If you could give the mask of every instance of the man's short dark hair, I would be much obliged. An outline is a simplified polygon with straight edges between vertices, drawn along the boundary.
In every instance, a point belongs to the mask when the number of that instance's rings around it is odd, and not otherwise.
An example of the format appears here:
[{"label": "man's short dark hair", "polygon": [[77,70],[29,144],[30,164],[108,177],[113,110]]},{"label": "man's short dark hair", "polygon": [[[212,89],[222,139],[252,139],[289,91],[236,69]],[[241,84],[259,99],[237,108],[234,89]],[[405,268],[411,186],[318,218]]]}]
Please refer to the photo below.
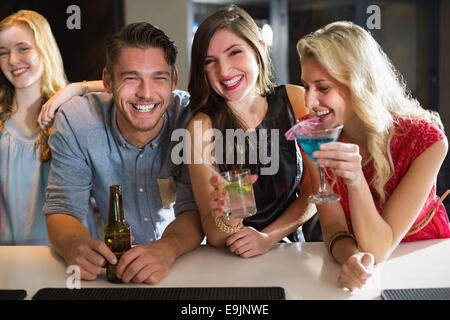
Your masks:
[{"label": "man's short dark hair", "polygon": [[116,62],[122,49],[128,47],[145,49],[150,47],[157,48],[161,48],[164,52],[166,62],[172,67],[172,72],[173,72],[175,65],[177,53],[177,49],[174,43],[163,31],[147,22],[142,22],[138,23],[133,23],[124,27],[117,33],[108,38],[106,42],[106,68],[112,77],[113,75],[113,66]]}]

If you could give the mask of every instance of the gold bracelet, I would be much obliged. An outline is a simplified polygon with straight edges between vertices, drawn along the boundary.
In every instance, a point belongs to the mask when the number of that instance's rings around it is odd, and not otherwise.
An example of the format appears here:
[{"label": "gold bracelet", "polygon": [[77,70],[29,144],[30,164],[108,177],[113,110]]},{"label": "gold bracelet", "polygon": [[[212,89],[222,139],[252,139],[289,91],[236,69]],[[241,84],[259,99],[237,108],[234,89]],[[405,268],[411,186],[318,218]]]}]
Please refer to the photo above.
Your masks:
[{"label": "gold bracelet", "polygon": [[241,229],[243,227],[242,220],[241,218],[240,222],[235,226],[230,226],[225,223],[222,218],[223,217],[215,217],[215,224],[217,228],[221,231],[225,233],[230,233],[228,234],[234,233]]},{"label": "gold bracelet", "polygon": [[82,94],[86,95],[85,94],[89,93],[89,91],[88,82],[85,80],[83,80],[84,88],[84,93]]},{"label": "gold bracelet", "polygon": [[350,233],[346,231],[339,231],[332,235],[328,241],[328,243],[327,247],[329,252],[334,259],[334,257],[332,251],[334,245],[336,241],[337,241],[344,238],[348,238],[352,239],[355,243],[357,246],[357,241],[355,237]]}]

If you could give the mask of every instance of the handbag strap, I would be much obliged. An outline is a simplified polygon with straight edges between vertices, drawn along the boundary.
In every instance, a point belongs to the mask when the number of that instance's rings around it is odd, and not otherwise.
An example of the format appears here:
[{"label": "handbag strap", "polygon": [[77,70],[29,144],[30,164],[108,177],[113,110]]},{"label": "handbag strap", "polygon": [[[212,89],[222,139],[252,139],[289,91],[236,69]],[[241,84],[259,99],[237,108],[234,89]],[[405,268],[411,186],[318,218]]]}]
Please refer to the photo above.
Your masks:
[{"label": "handbag strap", "polygon": [[445,192],[439,200],[436,205],[434,205],[428,213],[418,222],[412,226],[410,230],[406,235],[405,237],[413,235],[417,233],[423,229],[432,219],[435,214],[437,208],[439,207],[450,192],[450,189],[449,189],[445,191]]}]

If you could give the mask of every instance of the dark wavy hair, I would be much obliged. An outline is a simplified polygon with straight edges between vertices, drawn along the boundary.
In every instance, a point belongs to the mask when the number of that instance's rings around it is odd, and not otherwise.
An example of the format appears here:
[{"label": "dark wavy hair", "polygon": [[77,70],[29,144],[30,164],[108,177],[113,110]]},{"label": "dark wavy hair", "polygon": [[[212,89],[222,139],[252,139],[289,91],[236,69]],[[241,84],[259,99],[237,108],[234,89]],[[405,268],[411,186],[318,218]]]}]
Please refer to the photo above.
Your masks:
[{"label": "dark wavy hair", "polygon": [[[210,41],[217,30],[228,29],[247,42],[250,47],[254,50],[259,66],[259,75],[257,81],[257,85],[261,96],[266,96],[274,89],[272,66],[269,53],[264,47],[261,42],[262,39],[260,29],[249,14],[244,10],[233,4],[214,13],[208,17],[202,22],[197,30],[193,40],[191,55],[191,63],[188,90],[191,96],[189,106],[194,114],[198,112],[202,112],[208,115],[211,119],[213,128],[217,129],[224,133],[226,129],[246,129],[243,123],[231,110],[226,104],[223,98],[212,89],[208,81],[205,70],[205,61]],[[226,165],[219,165],[220,170],[228,170],[232,168]]]},{"label": "dark wavy hair", "polygon": [[117,33],[109,37],[106,42],[106,62],[105,67],[111,76],[113,76],[113,66],[116,62],[120,54],[122,49],[128,47],[141,48],[143,49],[151,47],[156,48],[161,48],[164,52],[166,61],[172,68],[172,77],[174,70],[178,51],[173,41],[160,29],[146,22],[141,22],[139,23],[133,23],[126,26]]}]

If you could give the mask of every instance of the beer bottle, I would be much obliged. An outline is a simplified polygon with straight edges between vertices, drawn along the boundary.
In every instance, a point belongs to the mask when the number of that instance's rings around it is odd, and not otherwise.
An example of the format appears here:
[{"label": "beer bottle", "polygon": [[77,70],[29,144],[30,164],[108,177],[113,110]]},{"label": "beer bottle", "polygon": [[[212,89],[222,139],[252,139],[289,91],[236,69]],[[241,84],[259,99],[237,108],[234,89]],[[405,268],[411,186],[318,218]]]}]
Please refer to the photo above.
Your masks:
[{"label": "beer bottle", "polygon": [[[122,203],[122,193],[120,185],[112,185],[110,188],[110,198],[108,222],[105,228],[104,237],[105,235],[105,243],[115,255],[118,263],[120,258],[125,252],[127,250],[131,248],[131,234],[130,227],[124,218],[124,213]],[[116,283],[122,283],[121,279],[117,278],[116,273],[116,265],[112,265],[107,262],[106,271],[108,281]]]}]

